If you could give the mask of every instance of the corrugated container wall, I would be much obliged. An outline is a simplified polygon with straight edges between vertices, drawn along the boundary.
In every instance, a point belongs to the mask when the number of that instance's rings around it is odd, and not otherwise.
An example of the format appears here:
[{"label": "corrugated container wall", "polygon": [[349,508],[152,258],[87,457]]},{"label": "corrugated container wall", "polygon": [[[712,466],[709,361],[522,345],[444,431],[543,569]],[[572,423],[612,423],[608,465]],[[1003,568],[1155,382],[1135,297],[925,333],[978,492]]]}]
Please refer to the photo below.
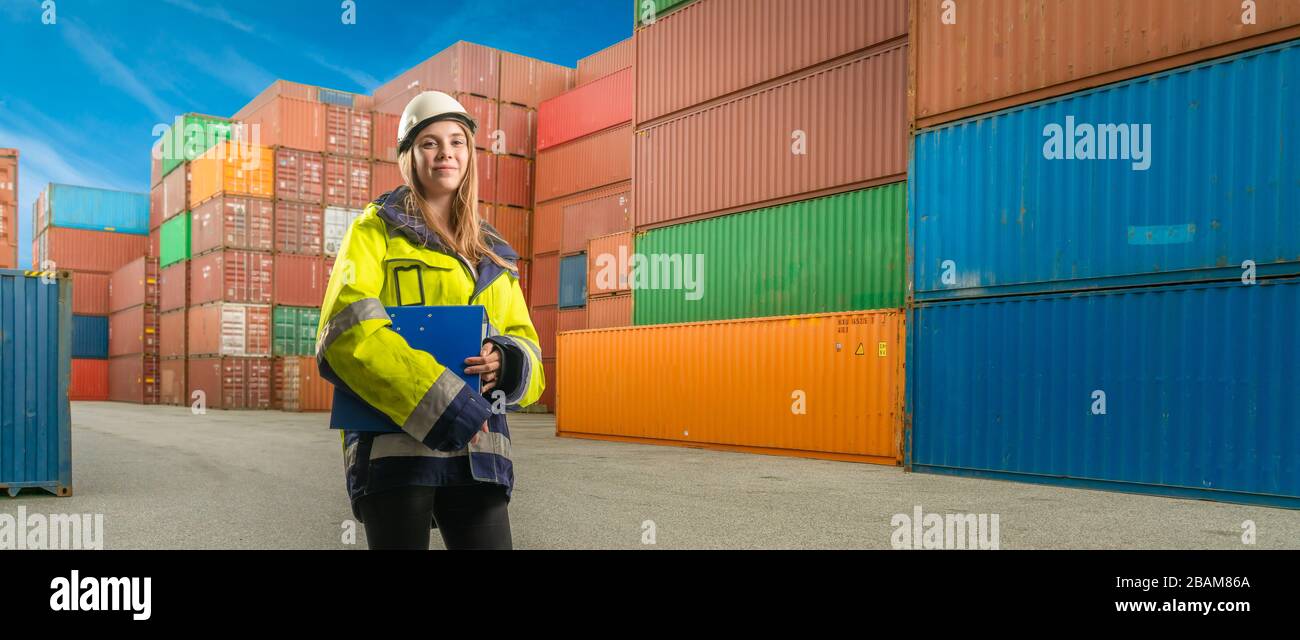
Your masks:
[{"label": "corrugated container wall", "polygon": [[[499,119],[501,132],[504,136],[504,147],[498,152],[530,157],[534,156],[534,141],[538,118],[538,111],[531,108],[507,103],[501,103]],[[492,141],[489,134],[489,144],[485,147],[492,149]],[[480,129],[480,138],[485,130]]]},{"label": "corrugated container wall", "polygon": [[123,355],[147,353],[154,354],[159,350],[158,335],[158,312],[154,306],[138,305],[131,308],[115,312],[108,318],[108,357],[114,357]]},{"label": "corrugated container wall", "polygon": [[159,231],[160,251],[160,264],[163,268],[189,259],[191,255],[192,237],[191,231],[192,217],[188,215],[183,215],[164,222]]},{"label": "corrugated container wall", "polygon": [[147,235],[140,235],[51,227],[37,236],[35,240],[39,247],[33,257],[38,263],[43,260],[53,261],[53,269],[106,273],[110,273],[136,258],[145,254],[148,241]]},{"label": "corrugated container wall", "polygon": [[588,56],[578,60],[576,69],[575,82],[575,88],[580,87],[633,66],[635,55],[635,38],[628,38]]},{"label": "corrugated container wall", "polygon": [[276,170],[275,175],[275,198],[282,200],[319,204],[323,202],[325,174],[324,157],[319,153],[286,148],[275,149]]},{"label": "corrugated container wall", "polygon": [[182,358],[186,356],[188,347],[187,325],[188,313],[186,309],[182,308],[159,313],[159,356],[163,358]]},{"label": "corrugated container wall", "polygon": [[544,102],[538,107],[537,150],[542,150],[630,121],[633,114],[633,71],[630,67]]},{"label": "corrugated container wall", "polygon": [[561,332],[576,331],[587,329],[587,309],[584,307],[569,309],[560,309],[557,315],[558,330]]},{"label": "corrugated container wall", "polygon": [[632,325],[633,297],[626,294],[603,296],[598,298],[594,297],[589,300],[586,310],[587,314],[587,327],[593,329],[626,327]]},{"label": "corrugated container wall", "polygon": [[532,305],[537,306],[552,306],[557,304],[559,292],[559,267],[560,259],[557,253],[543,256],[535,256],[533,265],[534,271],[533,282],[531,287]]},{"label": "corrugated container wall", "polygon": [[634,27],[648,27],[656,24],[658,19],[673,10],[690,3],[696,0],[634,0]]},{"label": "corrugated container wall", "polygon": [[498,97],[501,84],[499,72],[501,55],[498,50],[462,41],[454,44],[398,76],[393,80],[377,88],[373,93],[376,110],[394,114],[401,114],[408,101],[422,91],[436,90],[451,93],[460,92],[471,93],[493,99]]},{"label": "corrugated container wall", "polygon": [[871,186],[903,179],[906,169],[906,46],[900,45],[863,56],[636,132],[636,174],[633,184],[638,228],[717,214],[836,189]]},{"label": "corrugated container wall", "polygon": [[194,256],[216,249],[243,249],[259,251],[271,251],[274,245],[273,204],[271,200],[233,196],[221,196],[212,199],[194,209],[191,214],[191,240],[190,251]]},{"label": "corrugated container wall", "polygon": [[[535,199],[540,202],[627,180],[632,177],[632,128],[630,124],[601,132],[548,149],[538,154],[536,170]],[[684,149],[676,148],[673,153],[679,161]]]},{"label": "corrugated container wall", "polygon": [[190,271],[188,263],[181,263],[159,268],[159,311],[167,311],[184,308],[188,304],[189,294]]},{"label": "corrugated container wall", "polygon": [[320,309],[316,307],[275,306],[272,314],[273,332],[272,354],[276,356],[314,356],[316,352],[315,346],[316,334],[320,318]]},{"label": "corrugated container wall", "polygon": [[156,356],[135,354],[111,358],[108,367],[108,399],[117,402],[128,402],[140,404],[159,404],[159,362]]},{"label": "corrugated container wall", "polygon": [[91,359],[79,358],[73,358],[71,362],[71,376],[68,388],[68,399],[75,401],[108,401],[108,360],[100,358]]},{"label": "corrugated container wall", "polygon": [[107,315],[110,311],[110,302],[109,291],[111,275],[102,273],[80,272],[72,272],[73,294],[73,313],[79,315]]},{"label": "corrugated container wall", "polygon": [[52,277],[26,276],[22,271],[0,270],[0,320],[0,440],[4,445],[0,460],[0,488],[13,498],[22,488],[40,488],[61,496],[71,495],[71,427],[68,397],[71,372],[72,284],[66,271]]},{"label": "corrugated container wall", "polygon": [[902,311],[883,311],[585,331],[559,335],[557,434],[631,440],[652,443],[701,445],[747,451],[840,459],[894,465],[901,461],[904,344]]},{"label": "corrugated container wall", "polygon": [[260,305],[225,303],[215,303],[189,307],[187,319],[187,352],[189,356],[270,356],[272,352],[272,308],[268,305]]},{"label": "corrugated container wall", "polygon": [[599,193],[585,194],[581,199],[575,198],[571,200],[563,207],[561,252],[565,254],[585,251],[588,241],[594,238],[622,231],[630,231],[633,227],[633,216],[630,190],[614,193]]},{"label": "corrugated container wall", "polygon": [[270,99],[240,118],[248,127],[257,127],[258,136],[255,141],[261,145],[278,147],[282,146],[317,153],[326,151],[326,105],[318,102],[314,99],[306,99],[280,95]]},{"label": "corrugated container wall", "polygon": [[955,18],[938,2],[915,2],[914,49],[914,115],[918,129],[1153,73],[1300,37],[1300,2],[1260,2],[1248,22],[1246,4],[1238,0],[1142,0],[1096,0],[1085,2],[1066,0],[985,0],[959,4]]},{"label": "corrugated container wall", "polygon": [[179,116],[171,123],[168,133],[160,141],[158,148],[161,155],[160,166],[160,176],[169,175],[175,168],[186,162],[192,161],[223,141],[231,139],[234,133],[234,128],[229,120],[213,116],[192,113]]},{"label": "corrugated container wall", "polygon": [[159,361],[159,404],[177,406],[191,406],[191,399],[186,382],[187,374],[187,359],[165,359]]},{"label": "corrugated container wall", "polygon": [[[530,316],[539,337],[539,345],[542,350],[543,358],[551,359],[555,358],[555,340],[558,328],[557,319],[558,309],[554,306],[545,306],[530,308]],[[553,382],[553,377],[547,377],[547,387]]]},{"label": "corrugated container wall", "polygon": [[188,210],[189,206],[189,188],[190,172],[189,163],[184,163],[170,173],[163,179],[162,184],[160,217],[161,221],[165,221]]},{"label": "corrugated container wall", "polygon": [[109,302],[108,309],[113,312],[143,304],[155,305],[159,304],[158,265],[157,260],[141,257],[125,265],[114,272],[109,280],[108,295]]},{"label": "corrugated container wall", "polygon": [[321,255],[322,251],[324,216],[324,208],[318,204],[297,203],[277,201],[274,205],[275,239],[274,246],[276,252],[310,255]]},{"label": "corrugated container wall", "polygon": [[325,160],[325,205],[335,207],[363,208],[370,202],[371,188],[370,161],[361,159],[327,156]]},{"label": "corrugated container wall", "polygon": [[[634,248],[632,232],[623,232],[594,238],[589,242],[587,252],[587,293],[593,299],[598,296],[606,296],[618,293],[626,293],[630,291],[630,269]],[[601,326],[623,326],[631,323],[630,315],[626,323],[615,325],[606,324]],[[630,305],[626,308],[630,311]]]},{"label": "corrugated container wall", "polygon": [[[127,234],[146,235],[149,229],[149,196],[145,193],[136,193],[50,183],[47,188],[46,197],[48,213],[43,222],[46,226],[97,231],[109,231]],[[34,233],[40,233],[45,227],[35,229]]]},{"label": "corrugated container wall", "polygon": [[573,86],[574,69],[537,60],[501,50],[500,55],[501,81],[500,88],[500,100],[530,107],[536,107],[542,102],[569,90]]},{"label": "corrugated container wall", "polygon": [[1296,176],[1300,176],[1300,138],[1291,134],[1300,113],[1300,41],[1106,87],[924,132],[916,137],[911,228],[914,238],[915,290],[919,299],[1241,277],[1245,260],[1254,261],[1259,276],[1300,273],[1300,217],[1296,211]]},{"label": "corrugated container wall", "polygon": [[254,252],[235,250],[213,252],[193,259],[187,264],[190,268],[190,305],[196,305],[215,301],[266,304],[272,303],[274,259],[271,253]]},{"label": "corrugated container wall", "polygon": [[1294,328],[1300,313],[1300,279],[1279,279],[1246,286],[1239,282],[935,303],[914,310],[912,357],[910,362],[911,466],[916,470],[1300,508],[1300,410],[1293,383],[1300,375],[1300,336]]},{"label": "corrugated container wall", "polygon": [[270,147],[249,147],[235,142],[226,142],[211,149],[190,164],[190,191],[188,200],[190,209],[220,193],[267,198],[274,197],[274,153]]},{"label": "corrugated container wall", "polygon": [[323,303],[325,291],[334,259],[317,256],[305,256],[289,254],[274,255],[274,281],[273,302],[278,305],[303,306],[313,306],[318,307]]},{"label": "corrugated container wall", "polygon": [[[561,309],[585,306],[586,298],[586,267],[587,263],[585,254],[577,254],[561,258],[559,272],[559,292],[558,305]],[[560,330],[564,332],[565,328],[561,326]]]},{"label": "corrugated container wall", "polygon": [[191,358],[187,360],[187,376],[188,396],[192,397],[194,392],[201,392],[200,397],[206,407],[214,409],[271,409],[271,358],[250,358],[224,357],[220,358]]},{"label": "corrugated container wall", "polygon": [[533,192],[532,185],[532,162],[525,158],[513,156],[500,155],[496,157],[497,165],[497,190],[495,202],[505,205],[517,207],[528,207],[532,201]]},{"label": "corrugated container wall", "polygon": [[104,359],[108,357],[108,316],[87,316],[73,315],[72,320],[72,358]]},{"label": "corrugated container wall", "polygon": [[280,410],[297,412],[331,411],[334,386],[320,376],[315,357],[285,357],[275,359],[272,367],[273,387],[272,407]]},{"label": "corrugated container wall", "polygon": [[[636,33],[637,126],[691,107],[906,35],[909,17],[907,0],[810,0],[799,2],[784,0],[700,0]],[[831,97],[829,105],[858,105],[860,100]],[[700,64],[701,50],[708,50],[708,64]]]}]

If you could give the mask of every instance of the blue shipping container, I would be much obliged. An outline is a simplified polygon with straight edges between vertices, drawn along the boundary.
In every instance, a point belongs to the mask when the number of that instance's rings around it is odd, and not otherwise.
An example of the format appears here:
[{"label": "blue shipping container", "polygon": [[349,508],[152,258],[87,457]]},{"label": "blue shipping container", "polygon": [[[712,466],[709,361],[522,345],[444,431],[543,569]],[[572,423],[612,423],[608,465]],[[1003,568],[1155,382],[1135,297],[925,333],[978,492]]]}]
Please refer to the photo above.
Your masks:
[{"label": "blue shipping container", "polygon": [[49,184],[47,193],[49,212],[47,225],[56,227],[73,228],[141,235],[147,235],[149,231],[149,194],[134,193],[60,184]]},{"label": "blue shipping container", "polygon": [[104,359],[108,358],[108,316],[89,316],[75,315],[72,319],[72,331],[71,335],[72,345],[71,358]]},{"label": "blue shipping container", "polygon": [[1084,289],[1099,286],[1185,282],[1240,277],[1245,260],[1253,261],[1257,276],[1300,274],[1300,98],[1300,41],[1293,42],[963,121],[916,134],[909,213],[909,241],[914,249],[913,286],[916,300]]},{"label": "blue shipping container", "polygon": [[71,372],[71,275],[67,272],[45,279],[22,271],[0,270],[0,489],[15,497],[21,488],[42,488],[61,496],[71,495],[71,439],[68,388]]},{"label": "blue shipping container", "polygon": [[911,311],[908,358],[909,464],[913,470],[1300,508],[1300,339],[1300,278],[1241,283],[1214,283],[942,302],[919,305]]},{"label": "blue shipping container", "polygon": [[572,256],[562,257],[560,265],[560,286],[558,302],[559,308],[575,308],[585,306],[586,301],[587,267],[586,253],[581,253]]}]

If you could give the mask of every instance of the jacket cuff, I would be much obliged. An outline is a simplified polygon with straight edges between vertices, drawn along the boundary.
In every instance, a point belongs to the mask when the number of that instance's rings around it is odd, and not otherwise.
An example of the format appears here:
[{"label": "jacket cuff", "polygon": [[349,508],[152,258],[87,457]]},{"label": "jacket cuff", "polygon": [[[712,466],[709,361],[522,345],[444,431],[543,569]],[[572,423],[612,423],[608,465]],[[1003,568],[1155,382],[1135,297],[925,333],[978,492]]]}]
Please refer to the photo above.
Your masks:
[{"label": "jacket cuff", "polygon": [[491,405],[468,385],[463,385],[451,402],[438,418],[422,442],[430,448],[443,451],[455,451],[465,448],[473,437],[478,433],[491,414]]},{"label": "jacket cuff", "polygon": [[512,340],[498,335],[485,340],[496,345],[502,354],[502,368],[494,391],[500,390],[508,398],[513,398],[517,396],[521,385],[525,383],[523,374],[527,367],[525,361],[526,356]]}]

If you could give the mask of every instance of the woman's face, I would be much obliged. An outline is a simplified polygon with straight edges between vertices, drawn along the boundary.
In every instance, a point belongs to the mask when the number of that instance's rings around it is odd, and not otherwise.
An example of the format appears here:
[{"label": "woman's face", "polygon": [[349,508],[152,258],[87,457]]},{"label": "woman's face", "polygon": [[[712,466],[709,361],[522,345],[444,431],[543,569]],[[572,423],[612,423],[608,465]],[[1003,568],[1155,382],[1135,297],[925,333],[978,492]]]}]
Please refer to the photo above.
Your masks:
[{"label": "woman's face", "polygon": [[465,130],[455,121],[437,121],[424,128],[417,137],[414,147],[415,170],[425,193],[429,198],[456,192],[467,170],[471,151]]}]

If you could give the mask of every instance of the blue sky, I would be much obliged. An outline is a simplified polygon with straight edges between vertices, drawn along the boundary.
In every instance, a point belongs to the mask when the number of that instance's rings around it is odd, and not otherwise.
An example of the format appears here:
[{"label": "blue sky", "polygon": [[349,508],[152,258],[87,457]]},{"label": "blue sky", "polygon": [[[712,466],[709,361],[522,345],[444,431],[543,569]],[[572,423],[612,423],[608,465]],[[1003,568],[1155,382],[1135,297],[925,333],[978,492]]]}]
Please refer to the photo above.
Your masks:
[{"label": "blue sky", "polygon": [[342,24],[343,0],[53,0],[56,24],[42,24],[42,0],[0,0],[0,60],[4,69],[0,87],[0,147],[19,148],[19,266],[31,264],[31,204],[47,182],[58,182],[146,192],[149,186],[149,156],[154,126],[187,111],[230,116],[276,78],[365,93],[459,40],[466,40],[572,67],[582,57],[632,35],[632,2],[623,0],[356,0],[356,25]]}]

